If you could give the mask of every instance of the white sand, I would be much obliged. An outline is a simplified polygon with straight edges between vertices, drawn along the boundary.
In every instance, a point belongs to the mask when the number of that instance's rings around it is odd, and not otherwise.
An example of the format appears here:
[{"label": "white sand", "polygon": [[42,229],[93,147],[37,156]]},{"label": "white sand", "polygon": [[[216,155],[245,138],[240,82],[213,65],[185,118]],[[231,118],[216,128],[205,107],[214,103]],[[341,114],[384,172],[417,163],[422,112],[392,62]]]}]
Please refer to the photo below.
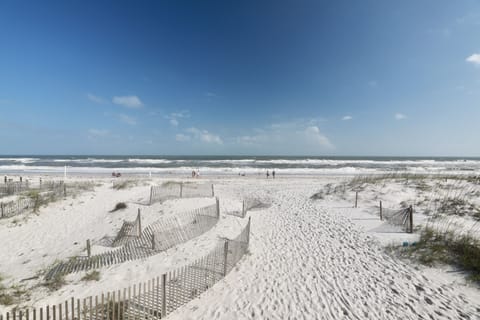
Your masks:
[{"label": "white sand", "polygon": [[[375,220],[365,220],[376,216],[370,208],[377,200],[374,192],[365,193],[359,209],[352,209],[353,194],[348,193],[345,201],[330,195],[324,200],[311,201],[309,197],[328,183],[339,182],[340,178],[324,177],[293,177],[270,180],[255,178],[212,179],[221,202],[222,212],[240,209],[243,196],[255,195],[271,201],[272,207],[248,212],[252,219],[250,251],[227,277],[196,299],[169,315],[169,319],[447,319],[480,319],[480,291],[458,277],[454,277],[440,268],[427,268],[392,257],[384,252],[381,244],[415,239],[415,235],[397,234],[382,234],[368,231],[382,223]],[[138,206],[142,208],[145,226],[164,214],[171,214],[210,204],[214,199],[189,199],[175,200],[149,207],[135,205],[148,197],[148,185],[142,185],[122,191],[111,190],[110,178],[103,185],[74,199],[68,198],[43,208],[38,215],[30,215],[14,227],[12,219],[0,220],[0,274],[7,278],[2,282],[8,286],[33,275],[58,259],[64,259],[83,252],[85,239],[97,240],[106,235],[112,236],[121,225],[122,219],[134,220]],[[46,303],[60,302],[73,295],[80,298],[112,289],[119,289],[149,279],[194,260],[207,252],[220,237],[234,237],[247,220],[221,214],[222,218],[216,227],[200,237],[153,257],[100,269],[101,281],[85,283],[79,280],[83,274],[68,275],[68,284],[54,294],[41,287],[33,288],[41,279],[23,282],[31,292],[32,298],[28,305],[42,306]],[[388,195],[392,206],[415,195],[392,186],[390,191],[397,191],[396,195]],[[112,214],[107,212],[119,201],[128,202],[129,208]],[[0,307],[1,313],[11,308]]]}]

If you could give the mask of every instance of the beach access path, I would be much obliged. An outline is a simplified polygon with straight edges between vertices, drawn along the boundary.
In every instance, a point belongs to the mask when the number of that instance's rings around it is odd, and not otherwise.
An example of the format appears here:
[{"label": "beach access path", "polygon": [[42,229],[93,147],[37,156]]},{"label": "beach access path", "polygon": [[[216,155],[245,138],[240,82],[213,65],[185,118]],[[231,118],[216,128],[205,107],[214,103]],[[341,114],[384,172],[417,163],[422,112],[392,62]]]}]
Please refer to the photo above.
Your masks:
[{"label": "beach access path", "polygon": [[[387,255],[377,240],[348,219],[348,210],[354,210],[342,204],[327,204],[320,200],[315,201],[308,198],[322,186],[315,180],[297,181],[256,181],[255,192],[262,197],[270,197],[272,204],[271,208],[250,212],[252,226],[249,253],[227,277],[197,299],[170,314],[169,319],[480,319],[480,296],[442,278],[427,272],[417,265]],[[230,192],[241,194],[251,190],[251,184],[242,183],[228,187]]]}]

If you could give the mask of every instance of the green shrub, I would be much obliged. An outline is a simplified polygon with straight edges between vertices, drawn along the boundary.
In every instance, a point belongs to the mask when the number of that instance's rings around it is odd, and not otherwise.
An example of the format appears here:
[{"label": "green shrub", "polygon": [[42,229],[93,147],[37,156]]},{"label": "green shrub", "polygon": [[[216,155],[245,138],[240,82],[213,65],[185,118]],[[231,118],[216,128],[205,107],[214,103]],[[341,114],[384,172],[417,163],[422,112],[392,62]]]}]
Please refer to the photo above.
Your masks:
[{"label": "green shrub", "polygon": [[127,208],[127,206],[124,202],[120,202],[116,204],[114,208],[115,209],[113,209],[109,212],[115,212],[115,211]]},{"label": "green shrub", "polygon": [[100,272],[96,270],[94,270],[90,272],[85,274],[85,276],[80,280],[85,281],[99,281],[100,279]]}]

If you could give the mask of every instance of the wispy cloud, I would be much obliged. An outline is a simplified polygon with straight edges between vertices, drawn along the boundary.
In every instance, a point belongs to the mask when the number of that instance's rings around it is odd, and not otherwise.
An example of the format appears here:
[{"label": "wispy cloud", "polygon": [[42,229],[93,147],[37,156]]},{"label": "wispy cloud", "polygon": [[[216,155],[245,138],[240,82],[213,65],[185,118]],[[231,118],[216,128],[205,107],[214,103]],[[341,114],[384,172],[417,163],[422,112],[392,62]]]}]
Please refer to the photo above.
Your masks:
[{"label": "wispy cloud", "polygon": [[407,116],[401,113],[396,113],[394,116],[396,120],[402,120],[407,118]]},{"label": "wispy cloud", "polygon": [[165,116],[165,119],[168,119],[171,125],[176,127],[180,124],[179,119],[185,118],[189,118],[190,116],[190,114],[188,110],[183,110],[181,111],[168,114],[170,115]]},{"label": "wispy cloud", "polygon": [[177,142],[178,141],[181,142],[190,141],[191,139],[191,137],[187,135],[183,134],[179,133],[181,134],[176,134],[175,138]]},{"label": "wispy cloud", "polygon": [[354,118],[352,116],[348,115],[345,116],[341,118],[343,119],[341,120],[346,121],[351,120]]},{"label": "wispy cloud", "polygon": [[134,109],[140,108],[144,105],[143,104],[139,97],[134,95],[132,96],[114,96],[111,101],[115,104]]},{"label": "wispy cloud", "polygon": [[369,87],[374,88],[376,88],[378,86],[378,82],[375,80],[369,80],[371,81],[367,81],[369,82],[367,83]]},{"label": "wispy cloud", "polygon": [[217,94],[212,92],[206,92],[203,94],[207,97],[217,97]]},{"label": "wispy cloud", "polygon": [[97,96],[90,93],[87,93],[87,98],[91,101],[98,104],[103,104],[107,103],[107,100],[102,98],[102,97]]},{"label": "wispy cloud", "polygon": [[207,130],[201,130],[193,127],[186,130],[188,133],[192,134],[193,138],[194,138],[203,142],[208,143],[219,144],[223,144],[223,140],[219,137],[221,136],[208,132]]},{"label": "wispy cloud", "polygon": [[466,62],[472,63],[473,64],[477,66],[480,66],[480,54],[476,53],[475,53],[466,58]]},{"label": "wispy cloud", "polygon": [[317,145],[323,147],[329,148],[333,148],[333,145],[327,137],[321,133],[319,128],[316,126],[311,126],[306,128],[303,132],[306,138],[306,140],[314,145]]},{"label": "wispy cloud", "polygon": [[255,147],[269,152],[284,153],[294,149],[295,151],[307,153],[316,152],[319,150],[333,149],[334,146],[326,135],[323,134],[317,124],[318,120],[313,120],[298,119],[287,122],[275,123],[256,130],[254,135],[244,135],[240,136],[235,139],[236,143],[245,147]]},{"label": "wispy cloud", "polygon": [[130,116],[123,114],[119,114],[118,117],[121,121],[129,125],[136,125],[137,123],[136,119]]}]

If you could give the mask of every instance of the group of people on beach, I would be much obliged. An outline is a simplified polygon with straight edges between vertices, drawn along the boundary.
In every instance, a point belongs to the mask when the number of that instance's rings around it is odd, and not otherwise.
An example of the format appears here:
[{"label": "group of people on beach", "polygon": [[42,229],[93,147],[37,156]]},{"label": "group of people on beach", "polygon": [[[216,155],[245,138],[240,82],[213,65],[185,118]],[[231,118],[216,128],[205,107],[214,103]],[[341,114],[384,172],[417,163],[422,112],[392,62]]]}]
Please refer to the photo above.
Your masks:
[{"label": "group of people on beach", "polygon": [[196,170],[192,170],[192,178],[199,178],[200,176],[199,170],[195,171]]},{"label": "group of people on beach", "polygon": [[[270,175],[270,173],[268,169],[266,172],[266,178],[268,179]],[[274,171],[273,169],[271,174],[273,179],[275,179],[275,169]]]}]

